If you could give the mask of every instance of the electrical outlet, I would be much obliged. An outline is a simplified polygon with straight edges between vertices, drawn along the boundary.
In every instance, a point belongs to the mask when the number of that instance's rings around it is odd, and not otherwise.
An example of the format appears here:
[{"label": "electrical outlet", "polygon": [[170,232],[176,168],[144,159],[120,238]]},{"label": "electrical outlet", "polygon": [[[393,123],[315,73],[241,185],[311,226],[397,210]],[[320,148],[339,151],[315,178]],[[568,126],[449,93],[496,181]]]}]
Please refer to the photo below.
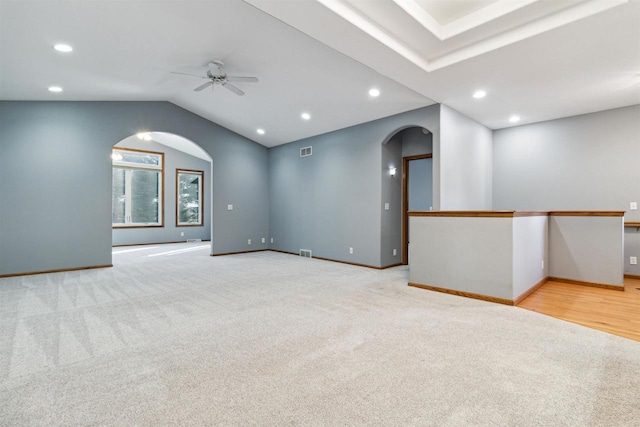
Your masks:
[{"label": "electrical outlet", "polygon": [[544,270],[544,260],[541,260],[541,269]]},{"label": "electrical outlet", "polygon": [[390,209],[390,205],[388,202],[384,204],[384,209],[388,211]]},{"label": "electrical outlet", "polygon": [[637,265],[637,257],[633,256],[631,257],[630,258],[630,264],[633,265]]},{"label": "electrical outlet", "polygon": [[397,254],[397,249],[393,249],[393,256],[396,256]]},{"label": "electrical outlet", "polygon": [[350,247],[349,249],[349,253],[352,254],[354,253],[353,247]]},{"label": "electrical outlet", "polygon": [[234,210],[233,209],[233,205],[232,204],[228,204],[227,206],[227,210],[230,211]]},{"label": "electrical outlet", "polygon": [[263,236],[262,241],[263,244],[266,243],[266,237],[265,239]]},{"label": "electrical outlet", "polygon": [[638,208],[637,202],[630,202],[630,210],[637,210]]},{"label": "electrical outlet", "polygon": [[274,243],[274,238],[271,238],[270,241],[272,243]]},{"label": "electrical outlet", "polygon": [[251,245],[252,244],[252,240],[250,239],[248,239],[248,245]]}]

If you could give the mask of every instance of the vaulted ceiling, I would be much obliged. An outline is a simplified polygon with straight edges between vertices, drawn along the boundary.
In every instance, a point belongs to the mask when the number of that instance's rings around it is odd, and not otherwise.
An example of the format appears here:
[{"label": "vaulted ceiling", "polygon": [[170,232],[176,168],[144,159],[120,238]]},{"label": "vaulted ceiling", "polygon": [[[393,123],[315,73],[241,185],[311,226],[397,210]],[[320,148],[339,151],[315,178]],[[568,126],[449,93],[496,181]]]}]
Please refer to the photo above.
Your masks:
[{"label": "vaulted ceiling", "polygon": [[[0,1],[0,100],[167,100],[264,145],[274,146],[439,102],[442,102],[493,129],[512,125],[508,118],[518,114],[523,124],[640,103],[640,0],[373,0],[73,1]],[[257,76],[259,83],[234,82],[246,94],[240,97],[218,85],[199,92],[192,90],[207,80],[171,73],[176,72],[204,76],[210,60],[222,60],[229,75]],[[71,45],[74,51],[62,54],[52,48],[57,42]],[[487,92],[482,100],[471,97],[478,89]],[[53,94],[46,89],[55,84],[64,90]],[[369,89],[378,88],[380,96],[370,97]],[[308,121],[301,118],[303,111],[312,116]]]}]

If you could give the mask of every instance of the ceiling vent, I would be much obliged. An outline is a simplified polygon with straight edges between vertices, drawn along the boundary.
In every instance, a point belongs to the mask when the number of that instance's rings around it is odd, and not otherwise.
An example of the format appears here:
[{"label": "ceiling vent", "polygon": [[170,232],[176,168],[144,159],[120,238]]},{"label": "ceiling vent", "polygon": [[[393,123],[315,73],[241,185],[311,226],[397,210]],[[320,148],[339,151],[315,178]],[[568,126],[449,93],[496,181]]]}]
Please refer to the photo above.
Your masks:
[{"label": "ceiling vent", "polygon": [[301,257],[312,258],[312,251],[310,250],[304,249],[300,249],[299,253]]},{"label": "ceiling vent", "polygon": [[305,147],[300,149],[300,157],[304,157],[311,156],[312,154],[312,148],[310,145],[309,147]]}]

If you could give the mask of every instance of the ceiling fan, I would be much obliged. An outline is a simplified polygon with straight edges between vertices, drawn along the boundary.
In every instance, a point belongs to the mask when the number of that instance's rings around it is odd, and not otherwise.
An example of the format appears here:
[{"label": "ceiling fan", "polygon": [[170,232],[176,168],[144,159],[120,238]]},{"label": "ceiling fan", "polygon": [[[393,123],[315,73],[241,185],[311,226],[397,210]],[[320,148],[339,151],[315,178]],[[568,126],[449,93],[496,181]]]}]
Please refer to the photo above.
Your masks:
[{"label": "ceiling fan", "polygon": [[195,88],[194,91],[201,91],[211,86],[213,88],[214,85],[221,85],[235,94],[240,96],[245,95],[243,91],[231,83],[243,82],[252,83],[259,82],[258,78],[252,77],[228,76],[223,69],[223,62],[215,60],[208,63],[208,69],[205,76],[191,74],[178,72],[171,72],[175,74],[183,75],[210,80],[205,83]]}]

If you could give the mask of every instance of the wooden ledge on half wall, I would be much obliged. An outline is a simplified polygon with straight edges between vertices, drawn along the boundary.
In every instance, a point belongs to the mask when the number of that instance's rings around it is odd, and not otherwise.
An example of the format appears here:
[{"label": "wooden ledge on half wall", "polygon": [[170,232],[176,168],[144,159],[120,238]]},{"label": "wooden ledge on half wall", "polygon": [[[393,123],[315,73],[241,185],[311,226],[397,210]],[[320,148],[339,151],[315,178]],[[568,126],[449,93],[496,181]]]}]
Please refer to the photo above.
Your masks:
[{"label": "wooden ledge on half wall", "polygon": [[[601,217],[623,217],[626,211],[519,211],[499,210],[495,211],[489,210],[458,210],[456,211],[409,211],[407,216],[418,217],[466,217],[489,218],[508,218],[517,217],[540,216],[578,216]],[[628,226],[636,226],[640,227],[640,222],[636,223],[625,223],[625,226],[631,225]]]},{"label": "wooden ledge on half wall", "polygon": [[527,211],[512,211],[502,210],[498,211],[482,210],[460,210],[458,211],[409,211],[407,215],[415,217],[466,217],[489,218],[508,218],[526,216],[547,216],[549,212]]},{"label": "wooden ledge on half wall", "polygon": [[623,217],[626,211],[550,211],[548,216],[584,216],[607,217]]}]

